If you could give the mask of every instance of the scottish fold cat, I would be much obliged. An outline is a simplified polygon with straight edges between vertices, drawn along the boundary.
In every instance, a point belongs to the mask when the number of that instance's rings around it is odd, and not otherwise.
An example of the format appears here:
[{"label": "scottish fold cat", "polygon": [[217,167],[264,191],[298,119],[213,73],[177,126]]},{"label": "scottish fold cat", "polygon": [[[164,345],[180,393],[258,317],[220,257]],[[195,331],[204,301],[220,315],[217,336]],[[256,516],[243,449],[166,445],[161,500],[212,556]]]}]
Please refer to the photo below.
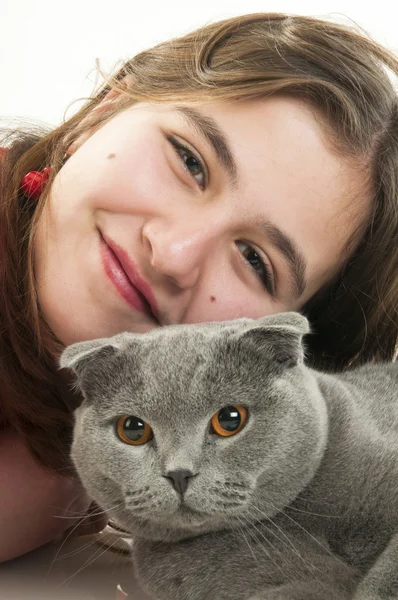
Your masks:
[{"label": "scottish fold cat", "polygon": [[304,365],[303,336],[309,332],[308,320],[296,313],[285,313],[257,320],[241,319],[229,322],[171,326],[143,334],[128,334],[75,344],[63,351],[60,366],[74,371],[85,400],[77,410],[71,457],[88,492],[122,526],[134,535],[133,562],[139,581],[151,596],[159,600],[382,600],[398,598],[398,364],[368,365],[337,375],[318,373]]}]

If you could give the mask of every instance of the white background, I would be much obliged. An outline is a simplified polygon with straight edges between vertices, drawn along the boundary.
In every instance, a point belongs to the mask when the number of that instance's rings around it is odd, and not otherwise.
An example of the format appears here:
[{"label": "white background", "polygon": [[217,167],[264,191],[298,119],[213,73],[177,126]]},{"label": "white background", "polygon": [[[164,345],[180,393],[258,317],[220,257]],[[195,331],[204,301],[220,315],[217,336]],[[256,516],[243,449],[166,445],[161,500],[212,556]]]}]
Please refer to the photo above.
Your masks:
[{"label": "white background", "polygon": [[207,23],[231,16],[262,11],[283,12],[333,18],[341,22],[351,18],[374,38],[398,53],[398,2],[394,0],[317,0],[138,0],[0,0],[0,117],[26,117],[56,125],[63,120],[65,109],[67,118],[76,111],[80,104],[76,100],[90,95],[98,79],[95,60],[99,59],[101,68],[109,73],[117,64],[142,50],[171,37],[182,34]]}]

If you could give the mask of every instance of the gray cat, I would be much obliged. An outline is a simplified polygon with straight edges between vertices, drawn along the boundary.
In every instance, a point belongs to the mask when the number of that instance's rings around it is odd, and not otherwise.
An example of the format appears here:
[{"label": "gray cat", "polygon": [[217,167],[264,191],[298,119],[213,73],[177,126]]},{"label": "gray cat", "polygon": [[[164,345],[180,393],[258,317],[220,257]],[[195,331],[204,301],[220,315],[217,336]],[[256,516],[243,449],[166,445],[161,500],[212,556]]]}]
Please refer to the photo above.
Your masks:
[{"label": "gray cat", "polygon": [[121,525],[134,535],[133,562],[139,581],[153,598],[164,600],[382,600],[398,598],[398,364],[368,365],[336,376],[319,373],[304,366],[302,337],[309,332],[307,319],[296,313],[285,313],[258,320],[240,319],[232,322],[171,326],[144,334],[121,334],[111,338],[73,344],[62,353],[60,367],[73,369],[85,400],[76,413],[72,458],[88,492]]}]

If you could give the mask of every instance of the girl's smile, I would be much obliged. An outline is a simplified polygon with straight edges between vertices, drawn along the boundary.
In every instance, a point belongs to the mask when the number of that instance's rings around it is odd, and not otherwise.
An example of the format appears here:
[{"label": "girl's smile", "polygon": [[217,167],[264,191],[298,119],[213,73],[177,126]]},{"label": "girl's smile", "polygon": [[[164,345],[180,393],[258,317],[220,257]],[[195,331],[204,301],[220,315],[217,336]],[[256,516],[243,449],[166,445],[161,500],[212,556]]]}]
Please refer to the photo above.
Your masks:
[{"label": "girl's smile", "polygon": [[158,311],[157,304],[151,289],[141,278],[134,264],[125,251],[110,239],[105,239],[104,233],[100,233],[100,248],[101,256],[105,272],[120,294],[133,309],[147,315],[151,318],[155,318]]}]

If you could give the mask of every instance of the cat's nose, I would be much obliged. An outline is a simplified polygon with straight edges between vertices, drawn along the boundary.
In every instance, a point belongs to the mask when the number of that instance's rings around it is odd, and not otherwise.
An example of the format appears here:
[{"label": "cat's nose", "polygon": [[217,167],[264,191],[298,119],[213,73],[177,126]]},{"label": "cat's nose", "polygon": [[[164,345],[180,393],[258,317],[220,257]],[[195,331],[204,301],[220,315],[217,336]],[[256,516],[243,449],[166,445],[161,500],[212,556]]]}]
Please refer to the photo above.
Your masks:
[{"label": "cat's nose", "polygon": [[165,477],[170,481],[176,491],[180,494],[184,494],[188,486],[190,479],[195,476],[191,471],[182,469],[180,470],[170,471],[166,473]]}]

